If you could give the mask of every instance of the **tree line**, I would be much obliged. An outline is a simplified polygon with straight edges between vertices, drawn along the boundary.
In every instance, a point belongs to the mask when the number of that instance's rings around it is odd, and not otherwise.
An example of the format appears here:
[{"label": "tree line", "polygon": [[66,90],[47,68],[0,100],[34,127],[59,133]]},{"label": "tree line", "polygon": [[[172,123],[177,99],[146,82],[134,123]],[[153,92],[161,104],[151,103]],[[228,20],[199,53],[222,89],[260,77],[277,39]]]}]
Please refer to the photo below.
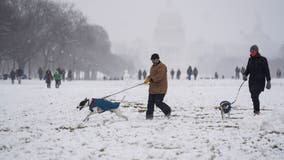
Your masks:
[{"label": "tree line", "polygon": [[58,67],[67,69],[85,71],[87,78],[90,72],[94,73],[97,71],[112,75],[123,73],[123,70],[130,68],[128,62],[117,56],[111,54],[111,43],[108,35],[104,28],[98,25],[89,24],[85,16],[70,3],[65,3],[48,0],[0,0],[0,62],[4,62],[11,65],[13,69],[18,68],[25,70],[37,70],[40,66],[44,69],[54,69]]}]

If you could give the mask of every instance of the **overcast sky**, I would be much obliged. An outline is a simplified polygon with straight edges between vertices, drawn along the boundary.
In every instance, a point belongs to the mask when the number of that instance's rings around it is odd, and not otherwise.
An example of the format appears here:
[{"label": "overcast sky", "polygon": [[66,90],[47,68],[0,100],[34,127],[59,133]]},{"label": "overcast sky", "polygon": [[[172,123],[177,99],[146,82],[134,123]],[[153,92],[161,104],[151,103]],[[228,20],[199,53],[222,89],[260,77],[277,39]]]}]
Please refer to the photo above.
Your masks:
[{"label": "overcast sky", "polygon": [[132,41],[138,38],[148,42],[152,41],[155,26],[160,13],[166,9],[169,2],[173,4],[171,5],[181,14],[186,35],[187,42],[194,42],[200,40],[219,43],[226,42],[237,42],[242,40],[240,35],[251,34],[257,25],[263,33],[269,37],[272,42],[284,43],[284,17],[284,0],[171,0],[173,1],[165,0],[61,0],[63,1],[72,2],[85,14],[91,24],[92,23],[99,24],[105,28],[109,34],[111,41],[126,42]]},{"label": "overcast sky", "polygon": [[[249,47],[254,44],[259,45],[261,53],[268,58],[278,57],[280,46],[284,44],[284,0],[60,0],[66,2],[73,2],[84,14],[88,19],[88,23],[102,25],[108,33],[113,46],[120,44],[132,47],[136,45],[136,42],[146,42],[146,46],[140,47],[141,51],[130,51],[135,53],[135,59],[140,59],[141,64],[136,64],[139,66],[150,66],[150,61],[143,65],[145,57],[156,51],[157,47],[150,46],[154,44],[154,33],[158,18],[164,11],[168,10],[170,4],[170,8],[176,10],[180,16],[184,27],[186,43],[184,52],[178,56],[176,54],[168,54],[161,52],[163,59],[170,68],[175,68],[179,67],[185,71],[188,64],[198,65],[203,73],[213,73],[217,71],[230,74],[236,65],[245,65],[249,56]],[[226,67],[218,65],[221,61],[223,65],[224,59],[228,63]],[[228,70],[216,70],[216,68],[224,68]],[[118,53],[118,50],[113,48],[114,53]],[[206,59],[203,58],[206,54]],[[208,61],[204,62],[207,58]]]}]

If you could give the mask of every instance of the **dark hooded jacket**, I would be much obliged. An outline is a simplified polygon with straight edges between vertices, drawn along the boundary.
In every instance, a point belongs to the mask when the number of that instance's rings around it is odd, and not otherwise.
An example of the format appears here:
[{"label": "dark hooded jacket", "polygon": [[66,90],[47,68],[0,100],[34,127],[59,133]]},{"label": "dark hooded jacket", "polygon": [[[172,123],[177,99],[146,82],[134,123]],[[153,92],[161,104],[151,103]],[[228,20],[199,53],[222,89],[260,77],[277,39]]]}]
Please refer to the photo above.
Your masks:
[{"label": "dark hooded jacket", "polygon": [[253,57],[252,56],[249,58],[247,66],[245,71],[244,74],[246,76],[250,75],[249,78],[249,88],[250,92],[260,92],[264,90],[265,84],[265,78],[268,82],[269,81],[271,80],[270,73],[267,60],[266,58],[257,53],[257,55]]}]

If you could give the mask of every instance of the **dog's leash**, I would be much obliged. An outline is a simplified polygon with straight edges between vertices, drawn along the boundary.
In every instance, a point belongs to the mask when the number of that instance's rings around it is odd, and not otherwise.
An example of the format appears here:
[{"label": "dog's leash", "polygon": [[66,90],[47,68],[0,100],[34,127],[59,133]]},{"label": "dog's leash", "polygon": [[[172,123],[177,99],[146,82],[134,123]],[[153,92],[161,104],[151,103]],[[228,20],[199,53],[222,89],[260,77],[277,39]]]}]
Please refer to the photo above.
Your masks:
[{"label": "dog's leash", "polygon": [[105,99],[112,96],[123,92],[131,89],[139,86],[144,84],[145,83],[141,83],[136,85],[122,90],[109,95],[102,97],[102,99]]},{"label": "dog's leash", "polygon": [[242,87],[245,82],[246,81],[243,81],[240,86],[237,93],[235,100],[232,102],[230,103],[233,104],[236,102],[239,95],[239,93]]}]

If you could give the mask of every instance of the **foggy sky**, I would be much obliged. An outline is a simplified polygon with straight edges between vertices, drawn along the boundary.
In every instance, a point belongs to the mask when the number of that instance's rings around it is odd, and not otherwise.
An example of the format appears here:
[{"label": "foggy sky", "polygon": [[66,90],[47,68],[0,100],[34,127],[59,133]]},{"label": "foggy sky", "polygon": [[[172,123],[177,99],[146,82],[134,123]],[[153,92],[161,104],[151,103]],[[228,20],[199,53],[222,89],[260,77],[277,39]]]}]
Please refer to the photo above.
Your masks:
[{"label": "foggy sky", "polygon": [[186,38],[187,42],[204,41],[219,43],[226,43],[228,42],[237,43],[243,40],[241,35],[250,34],[258,25],[263,34],[268,36],[271,41],[277,43],[283,43],[284,30],[283,32],[284,24],[283,16],[284,14],[284,0],[197,0],[177,0],[173,1],[165,0],[63,0],[61,1],[73,2],[88,18],[89,22],[101,25],[106,29],[109,34],[111,41],[116,42],[128,42],[139,38],[150,43],[153,39],[153,34],[159,14],[167,8],[168,3],[171,3],[175,9],[179,11],[183,21],[186,33]]},{"label": "foggy sky", "polygon": [[79,10],[81,10],[88,19],[88,22],[100,25],[104,27],[108,34],[112,43],[112,50],[114,54],[124,55],[123,57],[135,62],[136,69],[149,67],[152,62],[144,60],[149,58],[152,53],[156,51],[154,37],[158,19],[161,14],[170,9],[177,11],[181,18],[185,36],[185,44],[183,53],[176,53],[166,54],[158,51],[163,62],[167,64],[169,68],[180,68],[184,74],[189,64],[200,68],[200,73],[212,75],[215,71],[230,77],[236,66],[242,66],[246,65],[249,54],[249,47],[254,44],[259,45],[260,53],[270,60],[275,59],[281,54],[279,50],[284,43],[284,1],[282,0],[61,0],[61,1],[74,3]]}]

